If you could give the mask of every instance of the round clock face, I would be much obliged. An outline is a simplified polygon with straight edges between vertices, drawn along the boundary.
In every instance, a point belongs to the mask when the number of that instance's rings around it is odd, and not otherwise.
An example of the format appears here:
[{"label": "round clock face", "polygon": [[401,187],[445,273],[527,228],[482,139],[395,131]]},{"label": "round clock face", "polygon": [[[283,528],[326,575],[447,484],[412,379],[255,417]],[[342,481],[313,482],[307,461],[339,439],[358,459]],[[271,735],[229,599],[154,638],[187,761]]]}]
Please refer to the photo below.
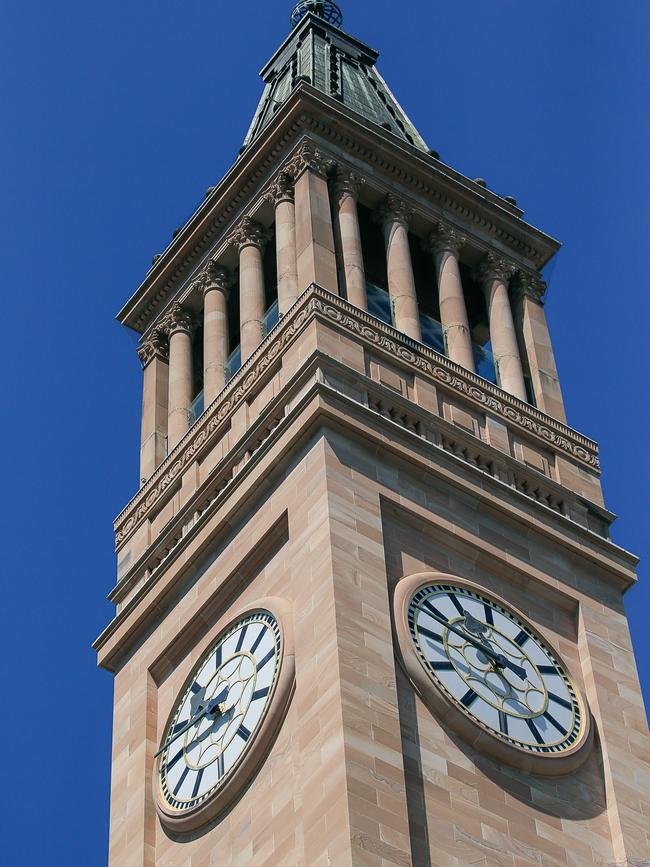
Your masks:
[{"label": "round clock face", "polygon": [[575,750],[584,743],[587,725],[586,711],[568,673],[543,639],[514,612],[476,589],[462,584],[432,582],[420,585],[409,597],[406,612],[410,637],[417,655],[429,678],[457,711],[504,744],[537,756],[559,756]]},{"label": "round clock face", "polygon": [[249,614],[237,622],[213,644],[196,668],[181,698],[163,739],[158,770],[160,792],[166,810],[178,815],[195,810],[217,792],[233,773],[254,740],[272,696],[281,660],[281,637],[278,623],[270,613],[262,611]]}]

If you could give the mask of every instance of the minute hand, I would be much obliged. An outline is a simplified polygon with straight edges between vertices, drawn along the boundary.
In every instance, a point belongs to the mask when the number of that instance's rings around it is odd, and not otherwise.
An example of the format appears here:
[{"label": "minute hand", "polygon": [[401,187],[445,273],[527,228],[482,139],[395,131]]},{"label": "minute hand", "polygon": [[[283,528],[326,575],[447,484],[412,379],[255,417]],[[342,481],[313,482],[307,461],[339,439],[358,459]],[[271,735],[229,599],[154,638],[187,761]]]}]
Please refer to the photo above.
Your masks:
[{"label": "minute hand", "polygon": [[211,701],[192,719],[182,728],[170,737],[155,755],[154,758],[156,758],[161,754],[176,740],[192,728],[207,715],[217,712],[222,713],[220,700],[216,699]]},{"label": "minute hand", "polygon": [[491,646],[472,636],[449,621],[441,615],[435,614],[431,608],[427,608],[427,613],[434,619],[449,630],[460,636],[475,647],[488,655],[500,667],[508,667],[524,681],[527,677],[527,673],[525,669],[510,661],[506,656],[495,651]]}]

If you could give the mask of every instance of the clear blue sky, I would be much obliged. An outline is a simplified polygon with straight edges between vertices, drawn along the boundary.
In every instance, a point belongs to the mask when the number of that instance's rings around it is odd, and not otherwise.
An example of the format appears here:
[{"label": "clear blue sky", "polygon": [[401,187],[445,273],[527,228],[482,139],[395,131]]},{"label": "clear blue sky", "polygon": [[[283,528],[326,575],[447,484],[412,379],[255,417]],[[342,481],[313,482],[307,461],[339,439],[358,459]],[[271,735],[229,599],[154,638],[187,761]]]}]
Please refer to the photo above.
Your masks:
[{"label": "clear blue sky", "polygon": [[[151,261],[235,158],[261,90],[257,72],[287,33],[291,0],[243,4],[200,0],[65,1],[5,0],[0,5],[2,56],[0,94],[4,120],[0,137],[3,328],[4,548],[2,589],[3,687],[3,829],[0,860],[7,865],[102,865],[107,851],[112,676],[96,669],[90,644],[112,615],[105,598],[115,577],[112,519],[134,492],[138,476],[140,374],[133,335],[114,322],[114,315],[141,280]],[[341,0],[348,30],[383,52],[379,68],[427,141],[454,167],[517,199],[530,221],[565,243],[551,275],[547,308],[571,425],[600,441],[607,506],[621,516],[614,529],[614,541],[646,558],[627,603],[643,685],[650,695],[650,592],[647,347],[650,310],[648,283],[650,135],[648,116],[650,4],[646,1],[479,0],[397,3]]]}]

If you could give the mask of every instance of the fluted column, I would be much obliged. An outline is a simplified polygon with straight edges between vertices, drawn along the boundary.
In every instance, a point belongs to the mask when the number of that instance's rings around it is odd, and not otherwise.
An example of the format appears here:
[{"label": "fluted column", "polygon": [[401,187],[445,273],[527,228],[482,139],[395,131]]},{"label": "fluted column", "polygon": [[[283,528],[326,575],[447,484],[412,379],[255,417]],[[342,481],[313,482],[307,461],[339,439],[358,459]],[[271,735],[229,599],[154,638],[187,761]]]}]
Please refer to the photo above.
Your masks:
[{"label": "fluted column", "polygon": [[241,361],[243,365],[263,340],[263,324],[265,309],[265,293],[263,269],[263,249],[269,238],[269,233],[262,225],[245,216],[228,240],[237,247],[239,253],[240,333]]},{"label": "fluted column", "polygon": [[330,161],[323,156],[310,141],[304,141],[286,169],[295,179],[296,252],[299,294],[305,291],[313,282],[334,294],[338,294],[338,283],[335,248],[327,176]]},{"label": "fluted column", "polygon": [[458,254],[466,239],[448,224],[442,222],[437,224],[428,237],[427,248],[434,254],[438,284],[440,316],[447,356],[454,361],[470,371],[475,372],[475,365],[468,319],[460,272]]},{"label": "fluted column", "polygon": [[138,347],[138,352],[143,368],[143,384],[140,461],[140,483],[144,484],[166,457],[165,442],[167,436],[169,375],[168,342],[166,337],[160,330],[155,330],[151,336]]},{"label": "fluted column", "polygon": [[197,279],[197,288],[203,293],[204,311],[204,408],[209,406],[225,386],[227,379],[226,365],[229,353],[228,301],[231,278],[227,270],[211,260]]},{"label": "fluted column", "polygon": [[275,226],[277,273],[278,308],[280,316],[286,314],[296,301],[299,295],[296,247],[296,221],[294,183],[293,177],[289,173],[282,171],[269,191],[268,198],[273,203],[275,214]]},{"label": "fluted column", "polygon": [[367,299],[365,274],[357,207],[358,193],[363,180],[349,170],[338,169],[334,188],[337,212],[338,228],[341,245],[346,293],[348,301],[363,310],[367,310]]},{"label": "fluted column", "polygon": [[497,373],[498,383],[501,388],[522,400],[527,401],[522,365],[509,297],[508,288],[514,269],[509,263],[489,252],[484,258],[479,268],[479,275],[482,281],[488,309],[491,344]]},{"label": "fluted column", "polygon": [[192,348],[192,315],[177,302],[164,320],[169,333],[169,390],[168,413],[168,452],[171,452],[183,437],[189,428],[189,412],[192,401],[193,373]]},{"label": "fluted column", "polygon": [[566,414],[542,298],[546,290],[546,284],[539,274],[520,271],[516,277],[515,324],[520,344],[520,353],[526,356],[536,402],[539,409],[561,422],[566,424]]},{"label": "fluted column", "polygon": [[421,341],[421,331],[417,298],[408,237],[408,225],[411,215],[411,210],[405,203],[391,193],[382,206],[379,213],[383,228],[386,248],[388,285],[394,324],[396,328],[417,341]]}]

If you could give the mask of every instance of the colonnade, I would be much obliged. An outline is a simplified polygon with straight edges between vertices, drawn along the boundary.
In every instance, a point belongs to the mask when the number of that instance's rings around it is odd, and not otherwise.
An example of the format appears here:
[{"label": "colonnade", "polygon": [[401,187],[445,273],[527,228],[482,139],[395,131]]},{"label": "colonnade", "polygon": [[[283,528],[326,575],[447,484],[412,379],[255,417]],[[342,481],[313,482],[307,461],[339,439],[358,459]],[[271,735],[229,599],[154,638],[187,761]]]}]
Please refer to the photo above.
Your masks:
[{"label": "colonnade", "polygon": [[[274,210],[279,316],[286,314],[303,291],[313,282],[338,295],[337,257],[345,295],[354,306],[367,310],[366,279],[357,204],[363,178],[323,158],[313,146],[305,142],[295,158],[286,165],[266,194]],[[194,377],[192,367],[192,335],[196,322],[189,310],[176,302],[138,348],[144,369],[141,465],[141,480],[146,480],[189,429]],[[458,257],[467,240],[456,227],[438,220],[422,243],[435,262],[439,308],[446,353],[451,360],[475,373],[474,355]],[[523,400],[527,399],[521,355],[522,335],[516,328],[508,289],[516,267],[489,251],[475,271],[485,293],[493,355],[500,387]],[[394,327],[416,341],[421,341],[420,315],[409,242],[409,226],[413,212],[407,203],[391,192],[375,212],[383,230],[389,296]],[[240,346],[242,364],[251,356],[264,337],[265,296],[263,254],[272,233],[257,221],[246,215],[228,236],[229,246],[237,251],[239,264]],[[226,384],[229,353],[228,301],[233,279],[227,269],[212,259],[202,269],[192,286],[203,298],[203,358],[204,406],[209,406]],[[564,415],[544,318],[524,306],[524,320],[518,330],[541,335],[546,365],[556,384],[555,416]]]}]

